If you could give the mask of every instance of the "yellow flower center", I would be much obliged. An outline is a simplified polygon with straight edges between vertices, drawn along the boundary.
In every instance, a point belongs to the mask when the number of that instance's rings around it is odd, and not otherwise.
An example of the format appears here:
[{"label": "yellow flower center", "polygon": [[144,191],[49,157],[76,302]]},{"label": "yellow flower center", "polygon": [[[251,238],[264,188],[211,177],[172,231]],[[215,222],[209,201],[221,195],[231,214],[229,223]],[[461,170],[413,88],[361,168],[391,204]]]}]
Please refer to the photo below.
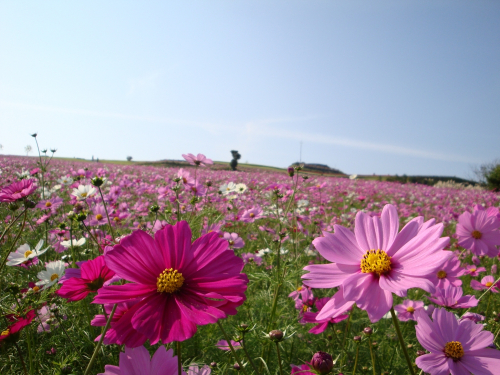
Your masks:
[{"label": "yellow flower center", "polygon": [[308,306],[307,305],[303,305],[302,310],[304,311],[302,312],[307,312]]},{"label": "yellow flower center", "polygon": [[228,241],[229,245],[232,245],[230,246],[234,245],[234,241],[233,240],[230,240]]},{"label": "yellow flower center", "polygon": [[470,268],[469,270],[470,272],[474,272],[478,269],[474,268]]},{"label": "yellow flower center", "polygon": [[412,313],[416,310],[412,307],[410,306],[406,308],[407,312]]},{"label": "yellow flower center", "polygon": [[255,217],[255,214],[254,213],[250,213],[249,215],[251,218]]},{"label": "yellow flower center", "polygon": [[24,254],[24,257],[27,258],[33,253],[31,250],[27,250]]},{"label": "yellow flower center", "polygon": [[45,205],[47,207],[51,207],[52,205],[52,203],[50,202],[46,202]]},{"label": "yellow flower center", "polygon": [[100,214],[98,214],[94,217],[98,220],[100,220],[104,217]]},{"label": "yellow flower center", "polygon": [[40,288],[37,286],[35,286],[31,289],[35,292],[38,292]]},{"label": "yellow flower center", "polygon": [[472,237],[475,239],[481,239],[482,235],[482,233],[476,230],[475,229],[472,233]]},{"label": "yellow flower center", "polygon": [[59,278],[59,275],[55,273],[53,275],[52,273],[50,280],[53,281]]},{"label": "yellow flower center", "polygon": [[120,220],[118,217],[114,217],[113,219],[116,223],[117,222]]},{"label": "yellow flower center", "polygon": [[169,293],[173,293],[178,291],[183,285],[185,280],[182,274],[175,270],[171,268],[164,270],[157,279],[157,291],[161,293],[164,292]]},{"label": "yellow flower center", "polygon": [[486,281],[485,286],[489,288],[490,287],[494,284],[491,282],[487,282]]},{"label": "yellow flower center", "polygon": [[464,354],[464,352],[463,347],[461,343],[457,341],[452,341],[445,344],[444,352],[446,356],[451,358],[455,361],[459,360]]},{"label": "yellow flower center", "polygon": [[81,193],[82,198],[83,197],[86,197],[87,195],[87,193],[85,192],[83,193]]},{"label": "yellow flower center", "polygon": [[446,278],[447,274],[444,270],[440,270],[439,272],[438,270],[437,276],[439,279],[443,279]]},{"label": "yellow flower center", "polygon": [[388,272],[391,270],[391,257],[387,255],[385,251],[381,250],[368,250],[361,261],[361,265],[360,265],[362,273],[373,273],[379,276]]},{"label": "yellow flower center", "polygon": [[8,329],[6,330],[1,332],[0,336],[8,336],[10,334],[10,330]]},{"label": "yellow flower center", "polygon": [[301,286],[300,285],[297,289],[298,292],[299,290],[299,292],[304,288]]}]

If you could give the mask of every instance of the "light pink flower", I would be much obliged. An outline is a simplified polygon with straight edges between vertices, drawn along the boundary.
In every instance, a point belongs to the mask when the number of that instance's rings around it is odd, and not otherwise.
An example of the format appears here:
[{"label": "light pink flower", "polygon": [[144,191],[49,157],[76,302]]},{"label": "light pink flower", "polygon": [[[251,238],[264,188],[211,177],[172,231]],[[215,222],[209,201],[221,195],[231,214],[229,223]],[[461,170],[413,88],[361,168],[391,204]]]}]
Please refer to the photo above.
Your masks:
[{"label": "light pink flower", "polygon": [[245,244],[245,243],[241,237],[236,233],[234,233],[224,232],[223,238],[228,242],[230,248],[232,249],[236,249],[243,248]]},{"label": "light pink flower", "polygon": [[476,280],[471,280],[471,282],[470,286],[475,290],[485,290],[490,288],[491,287],[490,291],[494,293],[498,293],[499,292],[499,288],[498,286],[500,283],[495,283],[495,280],[493,276],[489,275],[482,278],[481,283]]},{"label": "light pink flower", "polygon": [[420,301],[404,300],[403,303],[398,305],[394,306],[394,310],[399,313],[398,314],[398,319],[401,321],[416,320],[414,316],[415,311],[419,310],[424,309],[424,302]]},{"label": "light pink flower", "polygon": [[436,304],[441,306],[454,309],[459,308],[466,308],[473,307],[477,306],[478,302],[475,296],[469,295],[463,296],[463,291],[461,287],[455,287],[450,284],[447,288],[443,289],[436,289],[435,293],[430,297],[426,297],[431,301]]},{"label": "light pink flower", "polygon": [[354,234],[344,226],[334,225],[335,234],[323,232],[324,237],[316,238],[312,243],[324,258],[333,263],[307,266],[303,269],[311,273],[302,276],[305,284],[313,288],[331,288],[340,286],[339,290],[320,312],[316,319],[320,320],[346,310],[355,303],[362,309],[366,310],[371,321],[376,322],[390,310],[393,302],[392,293],[403,294],[409,289],[418,287],[430,292],[434,291],[434,285],[427,275],[436,272],[452,254],[448,251],[442,251],[449,241],[448,237],[441,238],[444,224],[434,224],[434,219],[424,223],[422,217],[414,218],[398,234],[399,220],[395,206],[385,205],[380,218],[372,217],[360,211],[356,214]]},{"label": "light pink flower", "polygon": [[475,265],[466,265],[465,274],[469,275],[474,277],[479,276],[479,273],[487,271],[485,267],[478,267]]},{"label": "light pink flower", "polygon": [[[216,343],[216,347],[217,347],[222,350],[229,351],[230,351],[230,348],[228,342],[225,340],[221,340]],[[240,343],[233,340],[230,340],[231,344],[233,347],[233,349],[237,350],[242,348]]]},{"label": "light pink flower", "polygon": [[456,233],[458,237],[458,244],[464,248],[470,250],[477,256],[486,255],[490,257],[494,257],[498,255],[498,250],[496,246],[500,245],[500,220],[495,216],[488,216],[488,212],[483,210],[475,210],[472,214],[465,212],[459,216],[458,222],[456,228]]},{"label": "light pink flower", "polygon": [[196,156],[190,153],[186,154],[182,154],[182,157],[192,165],[201,166],[212,165],[213,161],[212,160],[205,157],[205,155],[201,154],[200,153]]},{"label": "light pink flower", "polygon": [[20,199],[24,198],[30,195],[35,191],[37,187],[35,184],[35,180],[31,179],[23,179],[23,180],[13,183],[8,186],[1,189],[0,194],[0,202],[13,202]]},{"label": "light pink flower", "polygon": [[240,219],[240,221],[247,223],[252,223],[256,220],[261,218],[264,217],[262,208],[258,207],[260,206],[255,206],[250,209],[246,210],[245,210]]},{"label": "light pink flower", "polygon": [[433,282],[436,286],[436,288],[446,288],[451,285],[458,287],[462,285],[462,281],[458,278],[464,275],[466,271],[461,267],[460,262],[457,257],[453,254],[444,264],[443,266],[439,268],[437,272],[429,275],[429,277]]}]

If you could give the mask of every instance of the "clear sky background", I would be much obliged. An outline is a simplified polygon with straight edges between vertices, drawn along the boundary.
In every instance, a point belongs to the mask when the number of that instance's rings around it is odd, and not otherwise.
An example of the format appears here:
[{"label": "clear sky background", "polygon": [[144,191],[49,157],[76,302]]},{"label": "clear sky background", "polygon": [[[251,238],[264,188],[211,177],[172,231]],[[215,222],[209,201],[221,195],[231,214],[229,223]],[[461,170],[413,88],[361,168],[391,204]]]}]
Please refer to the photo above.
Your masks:
[{"label": "clear sky background", "polygon": [[215,160],[231,160],[230,150],[238,149],[244,162],[284,167],[298,160],[302,140],[302,161],[327,164],[348,173],[470,176],[472,166],[500,157],[500,1],[470,0],[367,1],[271,1],[55,1],[29,2],[0,0],[0,142],[3,154],[23,155],[26,144],[35,145],[29,134],[38,131],[40,146],[58,148],[57,156],[124,160],[129,155],[136,160],[180,159],[182,153],[202,153]]}]

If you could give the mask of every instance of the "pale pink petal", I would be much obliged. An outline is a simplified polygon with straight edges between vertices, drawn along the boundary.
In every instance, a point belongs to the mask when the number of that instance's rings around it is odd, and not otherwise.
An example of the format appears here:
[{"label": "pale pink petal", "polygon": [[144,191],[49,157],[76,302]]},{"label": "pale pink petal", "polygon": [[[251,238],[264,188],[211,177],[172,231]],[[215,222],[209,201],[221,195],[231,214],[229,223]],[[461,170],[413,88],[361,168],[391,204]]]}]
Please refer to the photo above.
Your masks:
[{"label": "pale pink petal", "polygon": [[365,292],[358,301],[356,301],[358,307],[366,311],[371,322],[376,322],[382,318],[385,314],[389,312],[393,304],[392,293],[384,290],[379,287],[377,282],[371,282]]},{"label": "pale pink petal", "polygon": [[353,272],[345,272],[344,270],[339,269],[338,265],[334,263],[328,264],[316,264],[307,266],[303,269],[310,272],[302,276],[304,280],[303,283],[308,286],[314,288],[330,288],[339,286],[354,272],[359,271],[359,266],[349,266]]},{"label": "pale pink petal", "polygon": [[500,367],[500,350],[493,349],[489,348],[484,348],[467,352],[465,354],[460,360],[464,367],[474,374],[497,374]]},{"label": "pale pink petal", "polygon": [[386,251],[390,248],[397,236],[399,228],[399,220],[396,208],[392,205],[385,205],[382,211],[381,218],[383,234],[382,249]]},{"label": "pale pink petal", "polygon": [[432,373],[432,375],[449,375],[449,368],[447,363],[447,359],[443,353],[431,353],[420,356],[416,358],[415,362],[420,369],[427,373]]},{"label": "pale pink petal", "polygon": [[347,230],[339,230],[340,226],[335,226],[335,234],[324,232],[324,237],[319,237],[313,240],[313,244],[318,251],[323,257],[331,262],[354,265],[359,264],[364,253],[354,244],[349,240],[347,232],[352,236],[351,232]]},{"label": "pale pink petal", "polygon": [[348,310],[354,303],[354,301],[347,301],[344,299],[342,287],[340,287],[338,292],[326,303],[318,314],[316,320],[320,321],[342,313]]},{"label": "pale pink petal", "polygon": [[377,288],[379,288],[378,284],[378,280],[370,273],[359,273],[351,275],[349,278],[347,278],[343,284],[343,289],[344,297],[348,300],[357,302],[361,298],[363,298],[367,294],[367,290],[371,288],[372,285],[376,285]]}]

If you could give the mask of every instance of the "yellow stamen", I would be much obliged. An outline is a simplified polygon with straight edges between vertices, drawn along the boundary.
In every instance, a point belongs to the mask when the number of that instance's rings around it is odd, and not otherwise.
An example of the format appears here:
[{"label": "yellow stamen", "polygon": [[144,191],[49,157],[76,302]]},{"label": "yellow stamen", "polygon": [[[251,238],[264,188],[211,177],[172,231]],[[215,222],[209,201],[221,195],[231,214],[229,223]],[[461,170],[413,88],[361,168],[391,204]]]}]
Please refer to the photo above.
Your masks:
[{"label": "yellow stamen", "polygon": [[486,281],[485,286],[489,288],[490,287],[493,285],[493,282],[487,282]]},{"label": "yellow stamen", "polygon": [[254,213],[250,213],[249,215],[251,218],[255,217],[255,214]]},{"label": "yellow stamen", "polygon": [[416,310],[412,307],[410,306],[406,308],[407,312],[412,313]]},{"label": "yellow stamen", "polygon": [[360,265],[362,273],[373,273],[379,276],[388,272],[391,270],[391,257],[387,255],[385,251],[381,250],[368,250],[362,260]]},{"label": "yellow stamen", "polygon": [[52,205],[52,203],[48,201],[48,202],[45,203],[46,208],[47,207],[51,207]]},{"label": "yellow stamen", "polygon": [[87,193],[85,192],[83,193],[81,193],[82,198],[83,197],[86,197],[87,195]]},{"label": "yellow stamen", "polygon": [[169,293],[173,293],[178,291],[183,285],[185,280],[182,274],[175,270],[171,268],[164,270],[157,279],[157,291],[161,293],[164,292]]},{"label": "yellow stamen", "polygon": [[8,329],[6,330],[1,332],[0,336],[8,336],[10,334],[10,330]]},{"label": "yellow stamen", "polygon": [[443,279],[446,278],[447,274],[444,270],[440,270],[439,272],[438,270],[437,276],[439,279]]},{"label": "yellow stamen", "polygon": [[464,351],[463,347],[461,343],[457,341],[452,341],[445,344],[444,352],[446,356],[451,358],[455,361],[459,360],[464,355]]},{"label": "yellow stamen", "polygon": [[475,239],[481,239],[482,237],[482,233],[476,230],[475,229],[472,233],[472,237]]},{"label": "yellow stamen", "polygon": [[37,286],[35,286],[31,289],[35,292],[37,292],[41,289]]},{"label": "yellow stamen", "polygon": [[94,217],[98,220],[102,220],[103,216],[100,214],[98,214]]},{"label": "yellow stamen", "polygon": [[307,312],[308,306],[307,305],[303,305],[302,310],[304,311],[302,312]]},{"label": "yellow stamen", "polygon": [[470,272],[474,272],[478,269],[474,268],[470,268],[469,270]]},{"label": "yellow stamen", "polygon": [[31,250],[27,250],[24,254],[24,257],[27,258],[33,253]]},{"label": "yellow stamen", "polygon": [[299,290],[299,292],[304,288],[301,286],[300,285],[297,289],[298,292]]},{"label": "yellow stamen", "polygon": [[59,278],[59,275],[55,273],[51,276],[50,280],[53,281]]}]

